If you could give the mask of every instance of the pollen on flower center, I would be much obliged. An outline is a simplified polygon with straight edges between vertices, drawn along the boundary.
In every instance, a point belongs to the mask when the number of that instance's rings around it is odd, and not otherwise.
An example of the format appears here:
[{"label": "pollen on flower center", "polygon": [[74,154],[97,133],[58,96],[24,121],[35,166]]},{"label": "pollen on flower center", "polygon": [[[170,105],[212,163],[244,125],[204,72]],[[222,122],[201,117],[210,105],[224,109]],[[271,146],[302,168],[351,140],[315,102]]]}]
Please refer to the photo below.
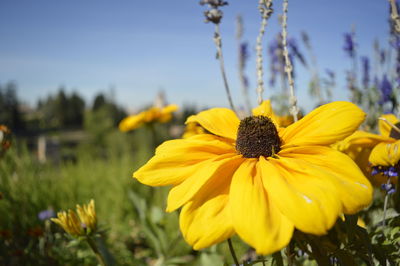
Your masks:
[{"label": "pollen on flower center", "polygon": [[[390,132],[390,135],[389,136],[395,139],[400,139],[400,131],[399,133],[396,129],[392,128]],[[399,122],[394,125],[398,128],[400,128],[400,122]]]},{"label": "pollen on flower center", "polygon": [[276,153],[280,152],[281,141],[278,134],[277,130],[274,124],[268,117],[264,116],[251,116],[243,119],[240,123],[237,134],[236,146],[236,150],[246,158],[257,158],[261,156],[269,157]]}]

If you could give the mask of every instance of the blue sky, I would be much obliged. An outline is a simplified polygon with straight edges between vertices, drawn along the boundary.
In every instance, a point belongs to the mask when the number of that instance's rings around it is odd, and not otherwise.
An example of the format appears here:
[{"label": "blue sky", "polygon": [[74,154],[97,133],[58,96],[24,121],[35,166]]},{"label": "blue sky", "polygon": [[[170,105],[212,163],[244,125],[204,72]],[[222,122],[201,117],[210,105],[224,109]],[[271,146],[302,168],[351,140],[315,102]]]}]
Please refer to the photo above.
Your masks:
[{"label": "blue sky", "polygon": [[[199,107],[208,106],[228,106],[212,39],[213,25],[204,23],[202,13],[205,8],[199,5],[197,0],[161,0],[149,1],[127,0],[71,0],[65,1],[43,0],[0,1],[0,84],[13,80],[18,83],[18,96],[27,103],[35,104],[37,100],[57,91],[60,86],[64,86],[68,92],[75,90],[89,101],[100,91],[108,92],[110,87],[114,87],[115,98],[119,103],[132,110],[152,102],[159,89],[166,91],[168,101],[180,104],[195,104]],[[345,70],[351,65],[343,50],[343,33],[350,31],[353,25],[356,29],[360,55],[372,55],[372,41],[377,38],[385,46],[388,38],[388,2],[381,0],[291,0],[289,8],[289,34],[300,42],[300,32],[304,30],[309,34],[321,71],[328,67],[337,73],[339,83],[335,93],[335,99],[346,99],[348,93],[344,90]],[[245,38],[250,44],[251,59],[247,68],[251,86],[250,96],[255,105],[255,79],[254,46],[260,20],[256,0],[232,0],[223,8],[224,16],[221,27],[227,71],[236,105],[242,104],[237,74],[237,44],[235,38],[235,17],[239,14],[243,15],[245,27]],[[297,69],[297,91],[300,105],[308,109],[312,104],[306,92],[310,75],[305,69]],[[278,15],[281,11],[281,1],[274,1],[275,12],[267,25],[265,44],[279,32]],[[267,87],[266,98],[271,92]],[[267,57],[265,67],[267,73]]]}]

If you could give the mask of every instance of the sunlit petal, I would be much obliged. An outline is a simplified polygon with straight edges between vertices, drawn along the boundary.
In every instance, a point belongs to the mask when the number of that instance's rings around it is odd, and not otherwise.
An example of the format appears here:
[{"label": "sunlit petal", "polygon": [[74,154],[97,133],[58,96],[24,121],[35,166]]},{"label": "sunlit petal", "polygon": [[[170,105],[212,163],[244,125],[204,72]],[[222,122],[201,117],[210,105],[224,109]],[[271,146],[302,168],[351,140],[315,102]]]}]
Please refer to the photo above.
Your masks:
[{"label": "sunlit petal", "polygon": [[335,102],[323,105],[317,108],[295,123],[289,126],[280,132],[280,135],[283,142],[284,146],[319,145],[329,145],[345,138],[353,133],[363,121],[365,117],[365,113],[355,105],[349,102]]},{"label": "sunlit petal", "polygon": [[222,154],[231,153],[236,153],[232,145],[221,140],[217,137],[209,134],[204,134],[202,135],[198,135],[188,139],[182,139],[166,141],[157,148],[155,156],[152,158],[143,166],[132,175],[140,181],[140,182],[148,185],[155,186],[175,185],[180,183],[204,166],[200,165],[199,163],[212,159]]},{"label": "sunlit petal", "polygon": [[234,140],[236,139],[237,131],[240,121],[232,110],[225,108],[214,108],[207,110],[191,116],[187,119],[186,123],[195,122],[199,124],[204,128],[215,135],[227,138]]},{"label": "sunlit petal", "polygon": [[281,249],[289,243],[294,229],[293,224],[279,211],[277,207],[272,201],[269,195],[264,188],[263,179],[260,172],[257,168],[257,160],[246,160],[238,169],[233,176],[230,193],[229,206],[231,209],[234,228],[238,235],[246,242],[255,248],[257,253],[262,254],[267,254]]}]

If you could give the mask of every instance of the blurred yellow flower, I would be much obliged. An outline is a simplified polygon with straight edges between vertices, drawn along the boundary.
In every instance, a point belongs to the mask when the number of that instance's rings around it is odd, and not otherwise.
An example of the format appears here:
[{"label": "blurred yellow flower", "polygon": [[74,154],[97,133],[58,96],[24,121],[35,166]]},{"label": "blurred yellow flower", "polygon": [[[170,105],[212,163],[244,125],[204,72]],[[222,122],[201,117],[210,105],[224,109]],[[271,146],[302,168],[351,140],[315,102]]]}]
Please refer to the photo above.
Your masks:
[{"label": "blurred yellow flower", "polygon": [[289,243],[295,228],[304,232],[318,235],[325,234],[333,225],[340,214],[354,214],[369,204],[372,196],[372,187],[355,163],[348,156],[328,146],[352,134],[364,119],[365,115],[357,106],[348,102],[336,102],[324,105],[316,109],[297,122],[285,128],[280,127],[265,101],[260,107],[255,109],[252,116],[239,120],[233,111],[225,108],[214,108],[197,114],[188,118],[186,123],[197,123],[210,133],[196,135],[189,138],[167,141],[158,147],[153,158],[132,175],[141,182],[151,186],[173,186],[169,193],[167,203],[167,211],[171,212],[181,207],[180,220],[180,228],[186,241],[196,250],[208,247],[237,234],[260,254],[268,254],[281,249]]},{"label": "blurred yellow flower", "polygon": [[124,132],[128,131],[133,130],[143,125],[148,123],[155,122],[165,123],[171,120],[172,116],[172,112],[176,111],[178,108],[178,106],[173,104],[162,108],[156,107],[152,107],[135,115],[132,115],[125,118],[119,123],[119,127],[120,131]]},{"label": "blurred yellow flower", "polygon": [[385,141],[375,146],[370,155],[369,160],[373,166],[382,166],[387,167],[394,166],[398,164],[400,159],[400,133],[399,129],[400,125],[400,121],[392,114],[381,115],[379,122],[379,129],[382,136],[386,138]]},{"label": "blurred yellow flower", "polygon": [[386,178],[380,175],[371,175],[371,166],[369,162],[369,157],[373,148],[378,144],[384,142],[389,142],[393,141],[390,138],[367,132],[361,131],[357,131],[345,139],[332,145],[333,148],[346,154],[353,159],[363,172],[370,180],[374,186],[381,186],[382,182],[386,182]]},{"label": "blurred yellow flower", "polygon": [[71,210],[56,213],[58,218],[51,218],[51,220],[59,225],[69,234],[76,237],[79,236],[83,236],[88,235],[96,231],[97,227],[97,221],[95,209],[95,204],[93,198],[88,205],[82,205],[84,206],[77,205],[77,214]]}]

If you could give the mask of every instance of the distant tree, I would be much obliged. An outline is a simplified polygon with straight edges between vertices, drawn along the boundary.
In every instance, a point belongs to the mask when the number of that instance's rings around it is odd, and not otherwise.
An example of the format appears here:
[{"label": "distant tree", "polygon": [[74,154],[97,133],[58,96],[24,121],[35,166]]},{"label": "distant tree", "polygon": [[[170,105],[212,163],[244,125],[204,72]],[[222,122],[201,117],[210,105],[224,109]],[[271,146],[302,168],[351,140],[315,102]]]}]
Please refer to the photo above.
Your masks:
[{"label": "distant tree", "polygon": [[83,126],[85,107],[85,103],[84,99],[75,92],[70,95],[66,94],[63,87],[60,88],[56,96],[54,98],[52,95],[48,96],[46,100],[38,100],[38,110],[41,115],[42,128],[56,128],[77,127],[81,127]]},{"label": "distant tree", "polygon": [[104,94],[100,93],[101,94],[98,94],[95,98],[92,108],[93,111],[95,111],[99,109],[106,104],[106,96],[105,98]]},{"label": "distant tree", "polygon": [[113,127],[114,126],[118,125],[119,121],[121,120],[127,115],[124,109],[116,104],[113,100],[106,96],[102,93],[99,93],[99,94],[95,96],[95,99],[93,103],[92,110],[94,112],[98,112],[102,110],[101,112],[104,112],[112,122]]},{"label": "distant tree", "polygon": [[17,97],[17,86],[15,82],[9,82],[4,85],[0,85],[0,124],[4,124],[11,128],[11,129],[15,131],[22,130],[24,127],[24,125],[20,110],[19,109],[19,101]]},{"label": "distant tree", "polygon": [[79,127],[83,126],[84,117],[85,105],[85,101],[79,95],[74,92],[70,98],[69,101],[68,106],[69,114],[68,119],[68,123],[72,126],[79,126]]}]

